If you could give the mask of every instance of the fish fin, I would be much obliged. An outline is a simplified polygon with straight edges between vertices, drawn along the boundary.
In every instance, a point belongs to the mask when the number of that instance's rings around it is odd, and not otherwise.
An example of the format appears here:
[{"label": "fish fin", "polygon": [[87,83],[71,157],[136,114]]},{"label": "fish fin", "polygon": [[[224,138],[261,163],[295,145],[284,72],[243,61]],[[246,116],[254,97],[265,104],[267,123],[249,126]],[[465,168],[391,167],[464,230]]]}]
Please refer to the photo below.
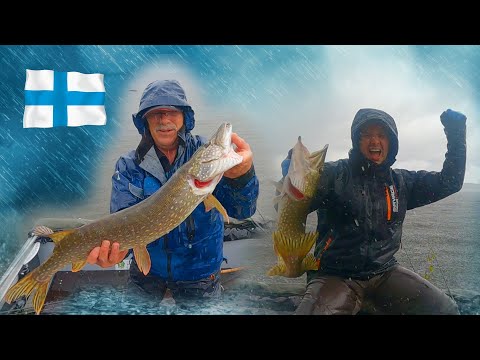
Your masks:
[{"label": "fish fin", "polygon": [[51,234],[55,233],[54,232],[53,230],[45,226],[39,225],[40,226],[36,226],[32,231],[32,232],[34,235],[42,237],[42,236],[47,237]]},{"label": "fish fin", "polygon": [[56,232],[55,232],[51,229],[48,227],[41,225],[35,227],[32,232],[35,235],[41,237],[47,237],[51,238],[54,242],[56,244],[60,241],[67,235],[73,231],[75,230],[73,229],[67,230]]},{"label": "fish fin", "polygon": [[273,203],[274,207],[277,207],[281,201],[282,199],[285,195],[286,194],[280,194],[282,195],[275,196],[273,199]]},{"label": "fish fin", "polygon": [[37,315],[40,314],[41,311],[44,305],[46,299],[49,282],[48,280],[47,282],[43,283],[41,283],[38,287],[36,292],[33,298],[32,303],[35,311]]},{"label": "fish fin", "polygon": [[52,234],[48,235],[48,237],[52,239],[55,244],[57,244],[65,237],[74,231],[76,229],[69,229],[71,230],[67,230],[56,232]]},{"label": "fish fin", "polygon": [[39,282],[32,276],[37,272],[35,270],[29,273],[8,290],[5,296],[5,300],[9,305],[14,301],[22,296],[28,297],[36,288],[37,291],[34,297],[33,302],[34,308],[36,313],[39,314],[43,306],[45,300],[48,287],[50,280],[43,282]]},{"label": "fish fin", "polygon": [[318,232],[313,232],[304,234],[299,238],[293,238],[287,237],[284,233],[275,231],[273,234],[273,238],[275,246],[275,249],[278,255],[285,259],[285,258],[290,256],[305,257],[309,252],[316,241],[318,236]]},{"label": "fish fin", "polygon": [[273,244],[273,248],[275,253],[277,256],[278,257],[279,257],[278,252],[275,245],[275,241]]},{"label": "fish fin", "polygon": [[72,272],[76,272],[80,271],[86,264],[87,262],[86,258],[85,260],[81,260],[73,263],[72,266]]},{"label": "fish fin", "polygon": [[328,148],[328,143],[323,149],[312,153],[311,154],[309,158],[312,167],[316,169],[320,169],[323,165],[325,161],[326,155]]},{"label": "fish fin", "polygon": [[54,243],[57,244],[66,236],[68,235],[76,229],[72,229],[61,231],[55,232],[51,229],[45,226],[36,226],[32,231],[33,234],[40,237],[47,237],[53,240]]},{"label": "fish fin", "polygon": [[272,267],[267,273],[268,276],[282,275],[285,273],[286,269],[286,265],[283,263],[279,264],[278,264]]},{"label": "fish fin", "polygon": [[211,194],[207,194],[209,195],[203,201],[207,212],[211,210],[213,208],[217,208],[218,211],[223,215],[224,219],[228,224],[229,222],[229,217],[225,209],[215,196]]},{"label": "fish fin", "polygon": [[302,262],[302,270],[305,271],[314,270],[318,270],[319,263],[317,261],[313,255],[314,254],[308,254],[304,259]]},{"label": "fish fin", "polygon": [[279,181],[268,180],[268,182],[272,184],[274,186],[277,191],[281,193],[282,191],[283,183],[283,179]]},{"label": "fish fin", "polygon": [[276,248],[275,244],[274,242],[273,247],[274,251],[277,257],[277,264],[284,264],[284,261],[282,257],[278,252]]},{"label": "fish fin", "polygon": [[134,254],[135,259],[140,270],[145,276],[149,273],[151,266],[151,261],[150,256],[145,246],[139,246],[133,248]]}]

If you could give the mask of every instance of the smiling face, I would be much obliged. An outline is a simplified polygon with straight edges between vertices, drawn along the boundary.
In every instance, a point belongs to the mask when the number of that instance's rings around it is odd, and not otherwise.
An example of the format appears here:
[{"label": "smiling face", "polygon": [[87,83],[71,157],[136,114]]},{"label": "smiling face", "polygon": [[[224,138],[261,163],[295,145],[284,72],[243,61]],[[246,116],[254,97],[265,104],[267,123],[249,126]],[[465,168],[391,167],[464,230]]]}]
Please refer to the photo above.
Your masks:
[{"label": "smiling face", "polygon": [[362,154],[368,159],[377,164],[380,164],[384,162],[388,155],[389,149],[389,138],[387,132],[384,126],[378,123],[368,123],[360,129],[360,134],[359,147]]},{"label": "smiling face", "polygon": [[145,116],[147,120],[150,132],[155,143],[160,150],[170,150],[176,147],[178,142],[177,139],[178,132],[183,125],[184,121],[183,112],[169,109],[158,108],[147,113]]}]

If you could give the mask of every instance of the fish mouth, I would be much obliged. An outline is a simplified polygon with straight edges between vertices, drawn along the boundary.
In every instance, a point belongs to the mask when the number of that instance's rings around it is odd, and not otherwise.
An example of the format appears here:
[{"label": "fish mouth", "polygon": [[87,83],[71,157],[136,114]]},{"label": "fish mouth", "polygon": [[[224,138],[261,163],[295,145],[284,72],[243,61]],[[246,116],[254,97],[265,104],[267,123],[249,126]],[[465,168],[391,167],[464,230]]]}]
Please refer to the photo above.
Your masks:
[{"label": "fish mouth", "polygon": [[290,179],[288,179],[288,191],[291,196],[296,200],[303,200],[305,199],[305,195],[299,189],[293,185]]},{"label": "fish mouth", "polygon": [[321,150],[310,153],[301,141],[301,137],[299,136],[297,143],[293,148],[290,165],[286,177],[288,181],[286,184],[286,192],[292,200],[299,201],[305,200],[313,198],[316,190],[316,185],[320,177],[320,170],[324,164],[328,146],[328,144]]},{"label": "fish mouth", "polygon": [[237,154],[232,148],[227,152],[225,152],[218,157],[203,159],[200,163],[196,172],[191,172],[192,176],[197,179],[201,182],[207,182],[219,175],[222,176],[224,172],[237,165],[242,162],[243,159],[241,155]]},{"label": "fish mouth", "polygon": [[218,158],[214,158],[202,161],[202,165],[213,163],[222,162],[220,166],[229,166],[233,165],[234,166],[240,163],[243,159],[242,157],[233,150],[233,147],[230,147],[230,149],[223,150],[224,154],[222,157]]},{"label": "fish mouth", "polygon": [[233,130],[231,123],[223,123],[212,137],[211,142],[212,143],[216,145],[220,146],[225,149],[230,149],[231,147],[231,142],[232,128]]},{"label": "fish mouth", "polygon": [[223,123],[212,137],[208,143],[199,148],[190,161],[192,161],[192,165],[188,172],[188,176],[187,180],[193,192],[197,195],[205,195],[212,192],[223,176],[224,172],[239,164],[243,161],[243,157],[235,152],[234,148],[231,141],[232,127],[231,123]]},{"label": "fish mouth", "polygon": [[222,157],[217,159],[210,159],[201,163],[198,167],[197,171],[189,173],[187,180],[193,192],[197,195],[204,195],[212,192],[220,181],[225,171],[235,166],[241,162],[243,158],[233,151],[233,147],[229,152]]},{"label": "fish mouth", "polygon": [[190,175],[187,176],[187,181],[191,188],[194,194],[199,195],[205,195],[209,193],[212,193],[218,183],[221,179],[223,175],[223,172],[209,179],[200,179]]},{"label": "fish mouth", "polygon": [[212,183],[213,179],[206,181],[202,181],[198,179],[193,179],[193,183],[196,188],[198,189],[203,188],[210,185]]}]

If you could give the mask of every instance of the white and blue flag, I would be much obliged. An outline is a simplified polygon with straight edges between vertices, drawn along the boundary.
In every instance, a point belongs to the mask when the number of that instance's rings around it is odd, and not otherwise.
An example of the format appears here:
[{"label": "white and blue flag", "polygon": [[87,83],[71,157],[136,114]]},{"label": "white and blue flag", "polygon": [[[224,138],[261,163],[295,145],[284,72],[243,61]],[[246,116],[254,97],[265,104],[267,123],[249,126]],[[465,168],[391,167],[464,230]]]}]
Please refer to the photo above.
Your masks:
[{"label": "white and blue flag", "polygon": [[63,126],[106,125],[105,100],[104,75],[99,73],[91,74],[85,74],[77,72],[60,72],[49,70],[32,70],[26,69],[25,96],[25,109],[23,123],[23,128],[45,128]]}]

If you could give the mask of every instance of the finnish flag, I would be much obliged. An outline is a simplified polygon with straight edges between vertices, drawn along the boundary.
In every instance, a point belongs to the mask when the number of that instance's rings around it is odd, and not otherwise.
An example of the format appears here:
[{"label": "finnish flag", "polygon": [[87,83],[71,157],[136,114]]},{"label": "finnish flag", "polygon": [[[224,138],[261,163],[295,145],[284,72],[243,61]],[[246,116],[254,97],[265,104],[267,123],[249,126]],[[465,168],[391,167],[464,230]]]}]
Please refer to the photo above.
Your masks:
[{"label": "finnish flag", "polygon": [[49,70],[32,70],[26,69],[25,96],[25,109],[23,123],[23,128],[45,128],[63,126],[106,125],[105,98],[104,75],[99,73],[91,74],[85,74],[77,72],[60,72]]}]

